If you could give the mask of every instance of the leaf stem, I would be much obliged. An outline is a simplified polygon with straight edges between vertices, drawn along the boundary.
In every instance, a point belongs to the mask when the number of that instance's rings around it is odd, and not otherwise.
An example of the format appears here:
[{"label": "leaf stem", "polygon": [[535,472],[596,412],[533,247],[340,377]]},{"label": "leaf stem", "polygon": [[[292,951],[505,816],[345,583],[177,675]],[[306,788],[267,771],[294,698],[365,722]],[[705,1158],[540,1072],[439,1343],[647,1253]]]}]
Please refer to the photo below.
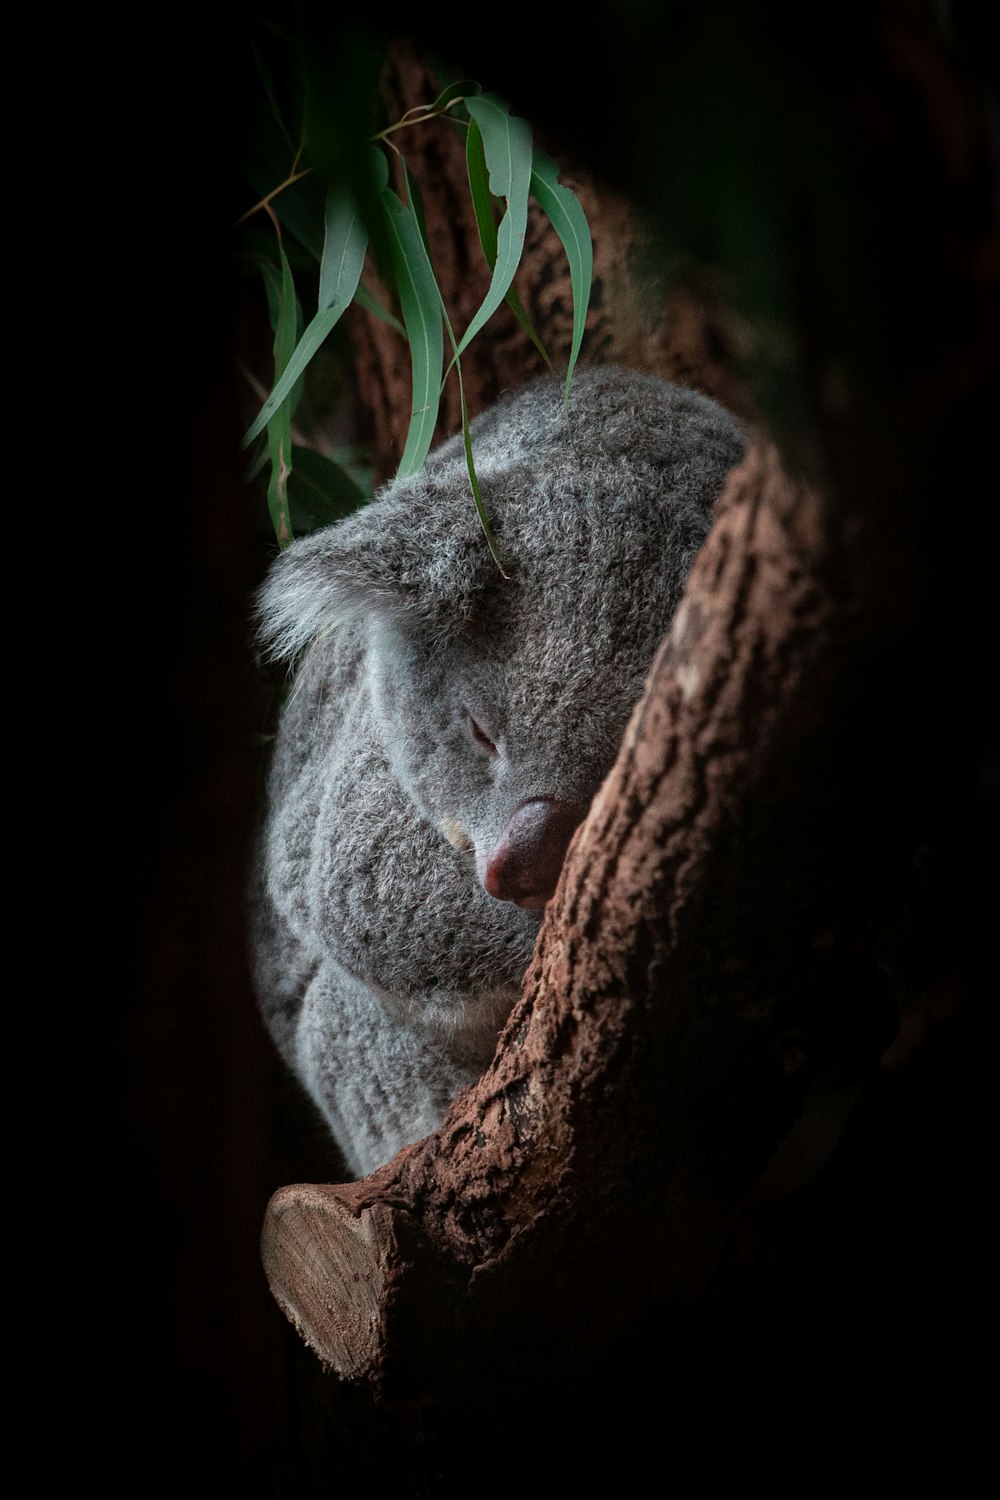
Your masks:
[{"label": "leaf stem", "polygon": [[[465,96],[459,96],[441,108],[417,106],[408,111],[396,122],[371,137],[372,142],[384,141],[389,145],[388,136],[402,129],[420,124],[447,115],[453,105],[465,102]],[[468,122],[452,115],[454,123],[467,127]],[[418,115],[414,112],[420,109],[425,109],[424,113]]]},{"label": "leaf stem", "polygon": [[[236,224],[241,224],[261,210],[269,210],[271,202],[287,188],[311,173],[312,168],[306,168],[301,171],[296,171],[294,162],[292,171],[283,181],[247,210],[237,219]],[[296,153],[295,162],[298,161],[301,151]]]}]

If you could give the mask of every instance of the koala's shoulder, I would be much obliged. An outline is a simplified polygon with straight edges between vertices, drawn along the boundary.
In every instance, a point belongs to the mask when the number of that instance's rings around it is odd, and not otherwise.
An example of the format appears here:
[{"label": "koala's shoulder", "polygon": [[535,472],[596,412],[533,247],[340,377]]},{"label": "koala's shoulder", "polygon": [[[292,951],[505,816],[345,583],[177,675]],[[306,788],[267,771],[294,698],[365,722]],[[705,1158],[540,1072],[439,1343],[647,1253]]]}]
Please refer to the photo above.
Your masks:
[{"label": "koala's shoulder", "polygon": [[357,622],[349,622],[320,637],[308,650],[289,682],[271,768],[272,781],[279,784],[341,736],[348,720],[363,713],[368,700],[363,692],[366,656],[362,632]]}]

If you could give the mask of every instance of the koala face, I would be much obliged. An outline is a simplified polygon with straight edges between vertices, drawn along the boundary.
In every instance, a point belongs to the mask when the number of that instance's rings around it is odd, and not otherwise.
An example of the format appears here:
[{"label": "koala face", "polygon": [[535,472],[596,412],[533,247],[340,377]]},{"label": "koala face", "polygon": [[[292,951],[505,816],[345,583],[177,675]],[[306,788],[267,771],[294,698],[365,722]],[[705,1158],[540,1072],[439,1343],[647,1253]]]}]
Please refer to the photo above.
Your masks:
[{"label": "koala face", "polygon": [[[377,720],[389,728],[384,747],[395,774],[417,809],[454,847],[468,854],[475,876],[492,896],[540,911],[554,890],[568,842],[610,766],[631,707],[641,694],[645,674],[665,625],[656,589],[616,611],[587,581],[588,557],[575,560],[581,576],[574,581],[571,554],[564,548],[534,570],[486,584],[463,628],[443,639],[392,617],[369,621],[369,673]],[[600,627],[590,639],[581,639],[579,608],[599,607]]]}]

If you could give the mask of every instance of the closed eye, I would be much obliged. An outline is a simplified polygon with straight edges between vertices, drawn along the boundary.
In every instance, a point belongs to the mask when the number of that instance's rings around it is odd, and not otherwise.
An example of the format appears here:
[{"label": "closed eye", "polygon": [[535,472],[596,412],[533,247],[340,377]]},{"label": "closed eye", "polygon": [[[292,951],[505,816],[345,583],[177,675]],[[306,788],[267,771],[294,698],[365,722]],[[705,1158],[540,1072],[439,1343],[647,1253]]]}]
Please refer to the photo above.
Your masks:
[{"label": "closed eye", "polygon": [[498,755],[497,745],[492,741],[467,709],[462,709],[463,716],[467,719],[473,739],[493,755]]}]

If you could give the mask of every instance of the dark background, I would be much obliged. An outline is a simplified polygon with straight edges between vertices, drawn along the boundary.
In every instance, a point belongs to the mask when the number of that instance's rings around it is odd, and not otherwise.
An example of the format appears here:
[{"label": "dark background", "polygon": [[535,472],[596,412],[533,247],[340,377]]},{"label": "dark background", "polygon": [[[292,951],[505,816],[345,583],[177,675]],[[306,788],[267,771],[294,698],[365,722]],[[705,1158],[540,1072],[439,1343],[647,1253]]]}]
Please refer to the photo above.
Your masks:
[{"label": "dark background", "polygon": [[[856,1142],[850,1141],[822,1198],[797,1213],[782,1276],[755,1287],[738,1322],[721,1329],[646,1330],[624,1343],[620,1367],[596,1373],[590,1401],[568,1411],[554,1390],[548,1412],[511,1407],[478,1431],[428,1402],[387,1410],[323,1373],[269,1298],[257,1244],[269,1192],[291,1180],[336,1180],[338,1166],[298,1104],[255,1015],[244,948],[244,878],[261,767],[255,737],[261,705],[249,641],[249,600],[268,553],[240,483],[232,346],[238,306],[230,260],[230,227],[247,203],[238,167],[248,80],[236,12],[229,23],[176,13],[167,27],[130,43],[128,67],[93,70],[81,109],[82,136],[68,120],[61,151],[80,186],[70,223],[92,250],[80,333],[95,372],[114,372],[114,427],[86,403],[77,450],[87,466],[88,522],[59,534],[72,600],[87,605],[84,631],[68,606],[59,649],[77,663],[78,710],[66,736],[85,739],[89,769],[63,828],[76,1019],[59,1043],[84,1102],[55,1154],[56,1204],[71,1179],[76,1249],[53,1255],[59,1366],[71,1350],[68,1407],[81,1420],[69,1460],[113,1493],[332,1496],[362,1483],[371,1495],[402,1496],[489,1489],[532,1468],[573,1481],[612,1464],[622,1489],[636,1488],[652,1462],[659,1483],[694,1461],[705,1478],[847,1472],[898,1479],[941,1463],[958,1483],[983,1443],[986,1415],[978,1383],[987,1308],[984,1135],[992,1063],[974,1004],[912,1075],[881,1079]],[[558,42],[525,41],[525,21],[468,41],[475,76],[564,122],[578,155],[614,172],[639,106],[656,113],[677,52],[651,48],[639,22],[649,8],[624,6],[622,15],[573,20]],[[815,54],[816,37],[785,29],[782,7],[763,7],[788,68]],[[985,993],[988,935],[978,916],[964,940],[972,995]]]}]

